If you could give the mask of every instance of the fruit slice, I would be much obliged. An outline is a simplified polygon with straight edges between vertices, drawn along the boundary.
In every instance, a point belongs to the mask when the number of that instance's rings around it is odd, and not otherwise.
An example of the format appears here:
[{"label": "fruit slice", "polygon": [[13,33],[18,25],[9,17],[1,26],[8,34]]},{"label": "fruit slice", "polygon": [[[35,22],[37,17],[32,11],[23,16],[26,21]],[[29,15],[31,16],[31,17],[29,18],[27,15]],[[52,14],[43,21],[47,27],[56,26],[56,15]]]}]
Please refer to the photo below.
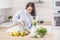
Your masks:
[{"label": "fruit slice", "polygon": [[25,36],[25,32],[23,31],[21,32],[20,33],[21,36]]},{"label": "fruit slice", "polygon": [[13,32],[10,32],[10,36],[14,36]]}]

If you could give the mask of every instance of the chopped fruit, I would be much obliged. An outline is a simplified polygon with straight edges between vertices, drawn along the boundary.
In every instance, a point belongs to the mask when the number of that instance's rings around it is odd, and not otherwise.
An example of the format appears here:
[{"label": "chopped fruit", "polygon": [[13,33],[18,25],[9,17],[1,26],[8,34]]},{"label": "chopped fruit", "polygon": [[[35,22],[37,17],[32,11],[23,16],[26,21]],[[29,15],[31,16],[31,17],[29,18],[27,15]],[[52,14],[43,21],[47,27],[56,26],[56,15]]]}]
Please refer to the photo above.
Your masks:
[{"label": "chopped fruit", "polygon": [[10,36],[14,36],[13,32],[10,32]]},{"label": "chopped fruit", "polygon": [[25,36],[25,32],[23,31],[21,32],[20,33],[21,36]]},{"label": "chopped fruit", "polygon": [[9,34],[12,36],[19,36],[19,32],[15,31],[14,31]]}]

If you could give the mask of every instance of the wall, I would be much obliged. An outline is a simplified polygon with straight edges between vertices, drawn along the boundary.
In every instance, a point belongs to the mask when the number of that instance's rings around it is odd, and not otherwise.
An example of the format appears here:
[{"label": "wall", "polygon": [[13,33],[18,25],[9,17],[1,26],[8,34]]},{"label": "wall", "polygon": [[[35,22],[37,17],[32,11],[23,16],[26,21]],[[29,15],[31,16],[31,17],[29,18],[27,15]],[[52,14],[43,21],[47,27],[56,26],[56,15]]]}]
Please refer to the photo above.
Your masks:
[{"label": "wall", "polygon": [[[52,20],[52,11],[51,10],[52,10],[51,3],[52,0],[46,0],[46,1],[45,0],[43,4],[40,4],[40,3],[35,3],[35,6],[36,6],[36,12],[38,16],[46,21],[51,21]],[[14,14],[21,9],[26,7],[25,6],[28,2],[31,2],[32,0],[13,0],[14,5],[13,5],[13,9],[12,10],[13,10],[13,13],[11,13],[11,9],[10,10],[8,8],[9,12],[8,13],[10,13],[10,15],[14,15]],[[6,13],[7,13],[7,12]],[[8,14],[7,15],[8,15]]]}]

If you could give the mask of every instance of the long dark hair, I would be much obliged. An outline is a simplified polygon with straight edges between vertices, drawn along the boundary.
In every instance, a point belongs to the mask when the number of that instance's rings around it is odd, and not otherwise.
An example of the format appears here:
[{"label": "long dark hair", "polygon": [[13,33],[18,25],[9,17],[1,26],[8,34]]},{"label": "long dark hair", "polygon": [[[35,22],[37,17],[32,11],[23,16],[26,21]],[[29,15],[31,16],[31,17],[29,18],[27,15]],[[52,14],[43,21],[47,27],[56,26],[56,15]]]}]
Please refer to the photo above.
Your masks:
[{"label": "long dark hair", "polygon": [[31,13],[32,16],[36,16],[36,12],[34,3],[30,2],[28,4],[27,2],[26,9],[30,6],[34,8],[33,9]]}]

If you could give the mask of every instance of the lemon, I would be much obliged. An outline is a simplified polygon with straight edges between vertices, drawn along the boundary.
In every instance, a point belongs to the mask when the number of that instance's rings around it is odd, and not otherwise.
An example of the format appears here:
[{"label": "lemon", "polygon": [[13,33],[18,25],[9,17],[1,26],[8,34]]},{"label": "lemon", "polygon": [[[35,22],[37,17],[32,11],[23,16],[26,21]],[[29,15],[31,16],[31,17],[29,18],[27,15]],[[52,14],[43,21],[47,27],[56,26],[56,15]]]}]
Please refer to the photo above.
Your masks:
[{"label": "lemon", "polygon": [[21,35],[21,32],[19,32],[19,35]]},{"label": "lemon", "polygon": [[10,32],[10,36],[14,36],[13,32]]},{"label": "lemon", "polygon": [[14,36],[25,36],[25,32],[24,31],[18,32],[19,31],[14,31],[9,33],[11,34],[9,35]]},{"label": "lemon", "polygon": [[19,36],[19,32],[15,31],[13,32],[14,36]]},{"label": "lemon", "polygon": [[10,32],[10,36],[19,36],[19,32],[17,31],[12,31],[14,32]]},{"label": "lemon", "polygon": [[21,36],[25,36],[25,32],[23,31],[21,32],[20,33]]}]

